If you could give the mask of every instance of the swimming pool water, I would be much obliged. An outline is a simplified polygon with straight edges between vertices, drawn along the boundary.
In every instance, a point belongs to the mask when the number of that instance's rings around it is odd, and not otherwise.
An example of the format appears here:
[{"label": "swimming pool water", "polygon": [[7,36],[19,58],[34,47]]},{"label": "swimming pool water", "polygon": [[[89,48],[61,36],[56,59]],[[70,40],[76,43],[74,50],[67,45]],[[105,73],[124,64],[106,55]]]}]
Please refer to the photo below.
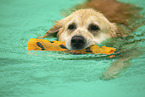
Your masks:
[{"label": "swimming pool water", "polygon": [[[80,4],[86,0],[56,0],[30,0],[1,0],[0,3],[0,97],[145,97],[145,57],[144,48],[145,42],[143,41],[137,42],[137,47],[140,48],[142,54],[139,56],[130,60],[131,64],[129,68],[125,69],[120,73],[118,78],[113,79],[109,80],[103,80],[99,78],[116,59],[115,57],[111,59],[102,57],[101,58],[96,55],[77,55],[65,54],[57,52],[27,51],[27,43],[30,38],[35,38],[42,35],[53,25],[53,21],[63,18],[60,13],[65,9],[71,8],[73,5]],[[128,41],[134,41],[142,39],[145,39],[145,28],[144,24],[140,24],[143,26],[140,26],[133,32],[134,38]],[[144,9],[139,13],[145,15],[145,0],[119,0],[122,2],[133,4]],[[126,46],[130,46],[128,43]],[[137,22],[141,21],[144,21],[142,20],[137,21]],[[51,39],[54,40],[54,38]]]}]

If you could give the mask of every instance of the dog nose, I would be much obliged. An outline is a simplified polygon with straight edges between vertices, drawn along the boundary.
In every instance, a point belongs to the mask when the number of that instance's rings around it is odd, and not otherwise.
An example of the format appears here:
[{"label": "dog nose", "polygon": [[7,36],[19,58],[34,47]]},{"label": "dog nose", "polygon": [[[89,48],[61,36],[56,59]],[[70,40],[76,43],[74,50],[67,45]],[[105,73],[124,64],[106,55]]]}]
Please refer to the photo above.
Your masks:
[{"label": "dog nose", "polygon": [[82,36],[73,36],[71,40],[71,45],[72,49],[76,50],[79,49],[83,49],[85,45],[86,42],[84,37]]}]

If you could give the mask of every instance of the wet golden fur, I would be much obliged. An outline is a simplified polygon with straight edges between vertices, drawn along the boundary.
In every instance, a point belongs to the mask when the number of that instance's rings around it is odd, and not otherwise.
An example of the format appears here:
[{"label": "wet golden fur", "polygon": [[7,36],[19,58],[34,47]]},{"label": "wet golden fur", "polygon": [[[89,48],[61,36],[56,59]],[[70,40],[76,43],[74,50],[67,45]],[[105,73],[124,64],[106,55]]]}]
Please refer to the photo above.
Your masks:
[{"label": "wet golden fur", "polygon": [[[79,36],[83,36],[85,39],[87,41],[85,46],[83,47],[85,48],[90,46],[94,44],[98,44],[104,40],[109,38],[116,37],[117,37],[116,32],[117,34],[117,28],[115,24],[108,21],[108,19],[104,17],[104,15],[99,12],[98,12],[93,9],[81,9],[74,12],[70,15],[56,22],[56,24],[47,32],[43,38],[47,36],[48,36],[53,33],[58,32],[57,36],[58,36],[59,41],[64,41],[66,44],[67,48],[71,50],[71,41],[72,37],[77,35]],[[88,30],[89,25],[90,25],[93,24],[99,27],[99,30],[93,31],[93,32]],[[77,27],[76,28],[75,30],[69,30],[68,27],[71,23],[75,23]]]},{"label": "wet golden fur", "polygon": [[[55,25],[43,36],[39,38],[43,38],[48,36],[54,33],[58,32],[57,36],[59,41],[65,41],[68,49],[71,49],[70,44],[70,40],[75,34],[84,36],[89,44],[86,45],[85,48],[91,45],[102,42],[103,40],[114,37],[122,37],[126,36],[123,32],[125,31],[120,27],[118,27],[118,23],[120,25],[128,26],[128,21],[133,12],[134,11],[129,11],[129,8],[133,8],[133,6],[126,4],[118,2],[115,0],[87,0],[89,1],[84,4],[76,6],[79,10],[78,10],[74,12],[68,16],[56,22]],[[91,35],[93,34],[86,29],[88,28],[84,28],[82,27],[88,25],[88,22],[90,22],[94,23],[94,20],[100,28],[100,31],[96,32],[99,34],[93,35]],[[67,29],[68,26],[70,22],[77,22],[79,26],[78,26],[79,28],[75,30],[76,31],[70,33]],[[129,32],[128,30],[126,34],[128,35]],[[80,34],[80,27],[82,28]]]}]

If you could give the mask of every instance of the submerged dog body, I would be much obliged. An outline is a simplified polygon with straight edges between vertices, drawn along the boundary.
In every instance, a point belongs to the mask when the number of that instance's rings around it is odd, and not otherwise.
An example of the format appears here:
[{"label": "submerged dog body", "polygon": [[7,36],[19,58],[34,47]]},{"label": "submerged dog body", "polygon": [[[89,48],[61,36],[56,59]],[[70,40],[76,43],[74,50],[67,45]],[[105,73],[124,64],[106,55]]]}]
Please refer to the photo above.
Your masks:
[{"label": "submerged dog body", "polygon": [[117,34],[117,28],[115,24],[110,22],[109,21],[108,19],[103,16],[103,14],[92,9],[81,9],[74,12],[70,15],[65,18],[61,19],[61,20],[56,22],[56,23],[42,38],[49,36],[51,34],[58,32],[57,35],[59,41],[63,41],[66,43],[66,47],[71,50],[83,49],[88,47],[94,44],[98,44],[104,40],[109,38],[116,37],[117,37],[116,32]]}]

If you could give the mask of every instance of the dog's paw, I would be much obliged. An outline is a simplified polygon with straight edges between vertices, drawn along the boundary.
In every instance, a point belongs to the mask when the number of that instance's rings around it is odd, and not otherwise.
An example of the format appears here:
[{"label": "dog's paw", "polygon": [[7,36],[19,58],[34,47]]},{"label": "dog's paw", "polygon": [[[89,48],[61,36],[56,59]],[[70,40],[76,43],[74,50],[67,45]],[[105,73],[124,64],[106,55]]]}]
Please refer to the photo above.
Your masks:
[{"label": "dog's paw", "polygon": [[105,80],[109,80],[119,77],[119,73],[117,72],[106,72],[102,74],[100,78],[100,79]]}]

